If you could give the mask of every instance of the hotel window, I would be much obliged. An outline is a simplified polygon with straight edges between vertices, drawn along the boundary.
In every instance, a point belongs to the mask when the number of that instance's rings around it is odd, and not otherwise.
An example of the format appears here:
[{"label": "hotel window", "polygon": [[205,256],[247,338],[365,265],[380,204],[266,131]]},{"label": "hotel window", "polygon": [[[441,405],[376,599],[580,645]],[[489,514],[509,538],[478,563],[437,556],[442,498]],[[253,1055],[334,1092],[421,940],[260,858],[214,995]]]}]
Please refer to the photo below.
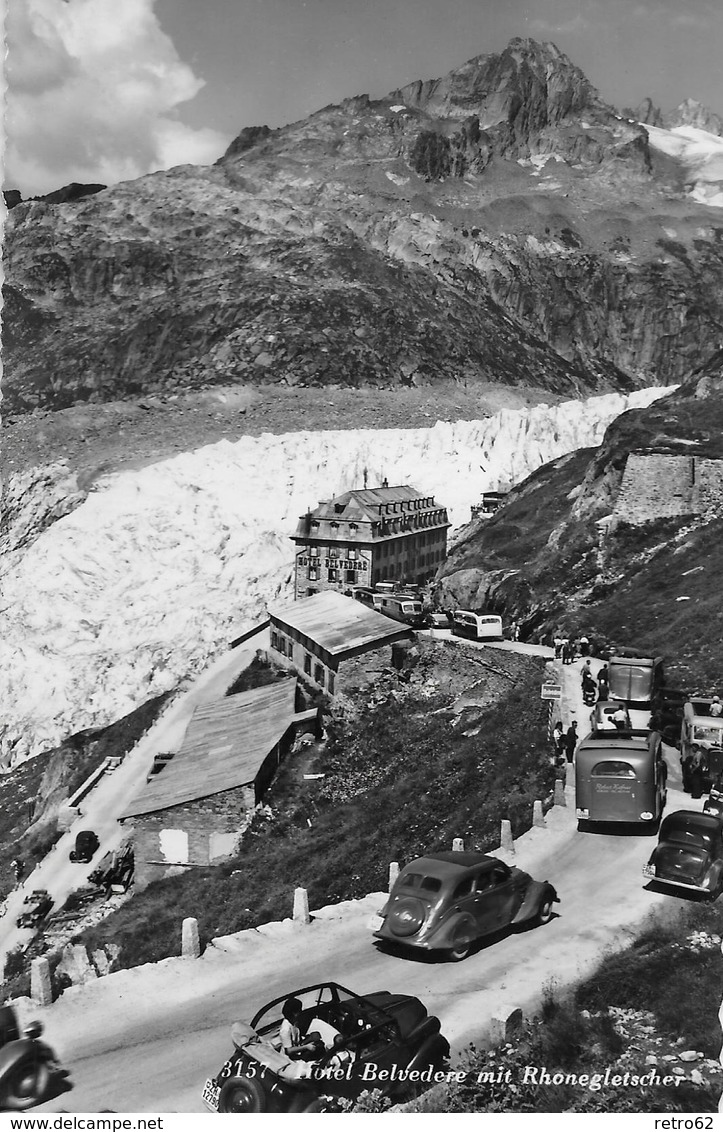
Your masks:
[{"label": "hotel window", "polygon": [[314,581],[318,580],[318,571],[316,567],[311,567],[311,565],[308,569],[308,579]]},{"label": "hotel window", "polygon": [[278,651],[279,649],[279,634],[275,631],[271,631],[271,646]]},{"label": "hotel window", "polygon": [[311,675],[311,656],[307,653],[304,657],[304,671],[306,675]]},{"label": "hotel window", "polygon": [[335,558],[339,556],[339,548],[335,546],[329,546],[329,557]]},{"label": "hotel window", "polygon": [[357,580],[357,571],[353,569],[347,569],[345,572],[345,581],[348,583],[355,584]]},{"label": "hotel window", "polygon": [[323,687],[324,685],[324,669],[322,665],[316,664],[314,670],[314,681]]},{"label": "hotel window", "polygon": [[335,686],[335,679],[334,674],[330,671],[328,674],[328,685],[327,683],[329,693],[333,695]]},{"label": "hotel window", "polygon": [[348,548],[346,552],[348,559],[357,559],[357,552],[355,548]]},{"label": "hotel window", "polygon": [[320,553],[320,548],[317,546],[310,546],[307,554],[311,557],[319,557]]},{"label": "hotel window", "polygon": [[339,581],[339,570],[336,568],[329,568],[328,573],[328,581]]}]

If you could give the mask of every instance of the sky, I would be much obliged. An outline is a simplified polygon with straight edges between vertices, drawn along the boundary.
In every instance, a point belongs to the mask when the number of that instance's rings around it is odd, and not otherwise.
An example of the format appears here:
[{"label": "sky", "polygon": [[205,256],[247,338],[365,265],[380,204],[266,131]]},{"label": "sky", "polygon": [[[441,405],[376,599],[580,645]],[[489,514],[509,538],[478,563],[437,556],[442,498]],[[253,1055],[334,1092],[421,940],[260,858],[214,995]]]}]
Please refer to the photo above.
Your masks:
[{"label": "sky", "polygon": [[111,183],[177,164],[214,162],[244,125],[277,125],[298,119],[325,105],[359,93],[381,96],[413,79],[438,77],[475,55],[499,51],[516,35],[554,41],[586,74],[605,99],[619,107],[636,105],[647,95],[666,111],[691,96],[723,114],[723,3],[719,0],[7,0],[5,186],[19,188],[24,196],[46,192],[72,181]]}]

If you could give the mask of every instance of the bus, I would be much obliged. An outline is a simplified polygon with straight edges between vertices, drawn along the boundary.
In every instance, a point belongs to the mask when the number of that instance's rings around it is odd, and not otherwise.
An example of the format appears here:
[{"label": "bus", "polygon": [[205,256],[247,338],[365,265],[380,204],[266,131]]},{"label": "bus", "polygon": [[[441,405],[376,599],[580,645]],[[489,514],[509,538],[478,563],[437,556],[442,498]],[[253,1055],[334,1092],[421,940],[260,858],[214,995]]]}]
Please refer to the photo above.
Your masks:
[{"label": "bus", "polygon": [[393,594],[383,593],[377,596],[381,598],[380,604],[374,606],[379,612],[391,618],[407,624],[416,629],[426,628],[426,621],[421,600],[407,594]]},{"label": "bus", "polygon": [[660,697],[664,684],[663,661],[662,657],[645,657],[630,655],[613,655],[609,661],[609,700],[624,701],[628,706],[642,708],[653,705]]},{"label": "bus", "polygon": [[589,736],[580,743],[575,755],[576,814],[581,828],[593,823],[641,824],[654,829],[662,815],[667,797],[667,766],[663,757],[660,734],[650,731],[646,737],[622,732],[618,735]]},{"label": "bus", "polygon": [[451,632],[455,635],[469,638],[475,640],[503,640],[502,618],[496,615],[478,614],[469,611],[457,610],[452,613]]}]

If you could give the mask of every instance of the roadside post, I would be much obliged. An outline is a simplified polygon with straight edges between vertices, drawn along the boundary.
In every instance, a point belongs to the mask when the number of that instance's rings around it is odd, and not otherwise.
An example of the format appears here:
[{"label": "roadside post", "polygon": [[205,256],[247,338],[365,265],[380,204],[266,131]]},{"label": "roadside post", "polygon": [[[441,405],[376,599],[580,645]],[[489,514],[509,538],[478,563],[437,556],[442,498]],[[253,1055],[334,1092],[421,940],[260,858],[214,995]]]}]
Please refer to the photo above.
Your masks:
[{"label": "roadside post", "polygon": [[549,742],[552,738],[554,706],[560,703],[562,696],[562,688],[561,684],[546,682],[541,685],[541,699],[548,702],[548,713],[547,736]]}]

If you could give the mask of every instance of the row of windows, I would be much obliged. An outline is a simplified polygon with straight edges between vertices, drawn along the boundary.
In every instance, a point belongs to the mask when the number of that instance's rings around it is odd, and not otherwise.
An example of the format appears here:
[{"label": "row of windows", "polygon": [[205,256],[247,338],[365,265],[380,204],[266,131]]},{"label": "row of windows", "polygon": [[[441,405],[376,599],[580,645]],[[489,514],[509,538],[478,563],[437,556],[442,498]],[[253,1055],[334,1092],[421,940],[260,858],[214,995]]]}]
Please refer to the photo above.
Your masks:
[{"label": "row of windows", "polygon": [[[329,568],[326,572],[328,582],[339,582],[343,581],[350,584],[356,584],[359,576],[359,571],[348,569]],[[309,581],[316,581],[320,580],[324,571],[314,567],[309,567],[307,574]]]},{"label": "row of windows", "polygon": [[[303,672],[309,676],[321,687],[327,689],[330,694],[334,694],[335,680],[335,675],[309,653],[297,645],[297,650],[303,653]],[[271,647],[290,660],[294,662],[294,641],[277,630],[271,630]],[[305,636],[304,640],[308,647],[309,639]]]}]

